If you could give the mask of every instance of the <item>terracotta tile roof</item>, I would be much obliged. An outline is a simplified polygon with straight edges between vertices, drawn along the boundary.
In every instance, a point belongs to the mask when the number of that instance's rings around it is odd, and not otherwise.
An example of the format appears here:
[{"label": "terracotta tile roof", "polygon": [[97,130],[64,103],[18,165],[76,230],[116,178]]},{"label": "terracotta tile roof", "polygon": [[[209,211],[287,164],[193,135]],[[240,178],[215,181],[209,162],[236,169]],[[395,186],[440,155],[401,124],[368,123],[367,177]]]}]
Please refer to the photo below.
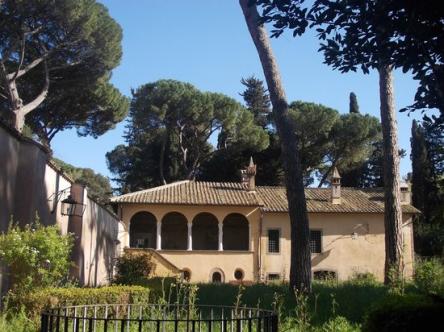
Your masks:
[{"label": "terracotta tile roof", "polygon": [[[332,204],[330,200],[331,188],[306,188],[305,192],[307,201],[307,208],[308,212],[325,212],[330,213],[334,212],[345,213],[351,212],[372,213],[384,213],[383,191],[380,189],[370,189],[348,188],[341,187],[341,204]],[[258,186],[257,191],[264,203],[263,210],[269,212],[288,212],[288,203],[286,197],[285,187],[262,187]],[[418,213],[419,211],[410,205],[403,205],[402,209],[404,213]]]},{"label": "terracotta tile roof", "polygon": [[112,198],[110,202],[123,203],[139,203],[162,204],[204,205],[244,206],[262,206],[263,204],[257,193],[246,191],[244,186],[240,183],[230,182],[211,182],[189,181],[181,181],[173,183]]},{"label": "terracotta tile roof", "polygon": [[[285,187],[276,187],[258,186],[255,192],[248,192],[241,183],[229,182],[215,182],[181,181],[170,184],[111,198],[111,202],[120,203],[163,204],[198,205],[241,206],[258,206],[268,212],[287,212],[288,208]],[[315,212],[342,213],[347,212],[384,213],[383,194],[382,189],[343,188],[341,190],[341,204],[332,204],[330,200],[331,188],[306,188],[307,208],[309,212]],[[402,205],[403,213],[418,213],[419,211],[410,205]]]}]

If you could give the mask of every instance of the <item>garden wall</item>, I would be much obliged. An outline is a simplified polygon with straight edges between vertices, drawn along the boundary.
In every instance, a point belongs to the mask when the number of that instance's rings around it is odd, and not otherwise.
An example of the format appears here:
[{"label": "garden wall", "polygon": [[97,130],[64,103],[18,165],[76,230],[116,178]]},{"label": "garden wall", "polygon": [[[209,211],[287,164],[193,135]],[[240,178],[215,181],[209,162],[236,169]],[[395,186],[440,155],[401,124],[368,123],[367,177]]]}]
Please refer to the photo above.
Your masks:
[{"label": "garden wall", "polygon": [[[75,183],[51,162],[51,153],[47,148],[32,140],[21,135],[0,121],[0,232],[6,231],[12,218],[16,222],[23,226],[35,220],[37,214],[41,222],[46,225],[58,224],[63,234],[71,232],[76,235],[75,246],[73,254],[73,260],[77,265],[70,273],[79,280],[81,284],[94,286],[107,283],[112,273],[112,261],[116,254],[117,238],[119,223],[118,217],[100,205],[88,196],[87,188]],[[69,217],[61,215],[61,201],[70,194],[80,195],[85,206],[85,211],[82,217]],[[3,293],[8,287],[4,272],[0,265],[0,287]]]}]

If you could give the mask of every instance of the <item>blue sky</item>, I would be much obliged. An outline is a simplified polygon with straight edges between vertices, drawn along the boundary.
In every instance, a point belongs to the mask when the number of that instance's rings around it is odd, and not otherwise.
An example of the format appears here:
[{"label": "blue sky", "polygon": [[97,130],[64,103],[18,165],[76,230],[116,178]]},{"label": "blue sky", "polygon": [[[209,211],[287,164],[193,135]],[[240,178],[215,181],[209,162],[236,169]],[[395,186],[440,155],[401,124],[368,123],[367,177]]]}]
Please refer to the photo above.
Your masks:
[{"label": "blue sky", "polygon": [[[146,83],[166,78],[190,82],[202,90],[220,92],[242,101],[239,94],[243,89],[239,79],[252,75],[263,79],[262,69],[255,49],[247,30],[238,1],[196,0],[190,1],[168,0],[103,0],[111,15],[123,28],[123,56],[120,66],[113,71],[112,81],[124,94],[130,96],[131,89]],[[320,103],[344,112],[348,112],[349,92],[354,91],[357,96],[361,112],[379,116],[378,78],[376,72],[366,75],[357,73],[341,74],[322,63],[322,54],[317,52],[318,43],[313,33],[308,33],[302,37],[294,38],[288,33],[277,39],[272,39],[272,45],[279,64],[287,95],[289,101],[300,100]],[[123,143],[124,122],[97,139],[77,136],[75,130],[68,130],[58,134],[52,144],[55,156],[78,167],[88,167],[107,176],[111,176],[107,168],[105,154],[119,144]],[[417,84],[409,75],[395,72],[396,107],[399,109],[412,103]],[[410,131],[412,116],[420,119],[420,113],[409,116],[403,113],[398,113],[399,136],[400,146],[408,151],[408,155],[401,162],[401,176],[410,171]]]}]

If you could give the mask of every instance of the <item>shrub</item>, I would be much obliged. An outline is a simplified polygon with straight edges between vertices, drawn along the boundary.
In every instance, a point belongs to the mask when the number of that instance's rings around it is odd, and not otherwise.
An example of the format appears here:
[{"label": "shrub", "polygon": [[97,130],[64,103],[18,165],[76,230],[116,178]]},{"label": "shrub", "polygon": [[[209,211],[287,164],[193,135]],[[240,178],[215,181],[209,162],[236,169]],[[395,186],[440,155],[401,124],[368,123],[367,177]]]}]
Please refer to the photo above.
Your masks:
[{"label": "shrub", "polygon": [[151,258],[152,253],[144,252],[136,252],[132,253],[125,253],[116,260],[116,274],[113,282],[117,284],[127,285],[138,284],[142,284],[149,278],[150,274],[153,269],[154,265]]},{"label": "shrub", "polygon": [[104,286],[106,287],[94,288],[46,288],[33,291],[26,294],[10,294],[7,300],[11,309],[18,311],[24,309],[29,318],[37,318],[44,309],[62,306],[89,304],[111,304],[116,303],[127,304],[131,303],[140,304],[145,304],[149,303],[150,291],[148,288],[137,286]]},{"label": "shrub", "polygon": [[9,271],[11,290],[14,292],[27,292],[34,288],[38,287],[59,286],[67,277],[70,264],[69,256],[72,246],[72,236],[68,235],[61,235],[57,226],[42,226],[37,219],[34,224],[25,226],[23,229],[14,224],[10,226],[7,233],[0,234],[0,257],[7,267]]},{"label": "shrub", "polygon": [[433,302],[430,298],[418,295],[405,295],[403,296],[392,296],[387,298],[382,302],[371,309],[367,315],[363,327],[363,331],[369,332],[402,331],[419,331],[428,330],[427,327],[440,326],[442,318],[441,317],[444,310],[444,303]]},{"label": "shrub", "polygon": [[444,265],[442,261],[438,258],[431,258],[433,259],[421,260],[417,262],[417,266],[415,270],[414,279],[415,285],[418,289],[426,294],[436,295],[440,296],[444,298]]},{"label": "shrub", "polygon": [[341,316],[336,316],[325,323],[321,326],[322,327],[315,330],[321,332],[359,332],[360,330],[359,326],[355,324],[350,323],[347,319]]},{"label": "shrub", "polygon": [[373,274],[369,272],[355,272],[352,276],[348,281],[349,282],[354,284],[363,285],[374,285],[378,284],[378,282],[374,274]]}]

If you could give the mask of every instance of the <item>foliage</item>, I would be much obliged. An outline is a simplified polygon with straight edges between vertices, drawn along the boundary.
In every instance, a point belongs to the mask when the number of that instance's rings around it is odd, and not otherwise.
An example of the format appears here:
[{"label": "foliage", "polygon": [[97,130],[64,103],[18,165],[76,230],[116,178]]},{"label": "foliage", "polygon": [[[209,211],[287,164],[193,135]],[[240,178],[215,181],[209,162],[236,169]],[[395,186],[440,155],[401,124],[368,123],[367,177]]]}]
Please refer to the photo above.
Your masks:
[{"label": "foliage", "polygon": [[34,1],[9,1],[1,1],[0,28],[1,70],[3,77],[0,87],[5,98],[0,99],[0,108],[5,118],[14,110],[22,110],[23,116],[29,113],[26,121],[43,143],[48,145],[56,133],[67,128],[75,127],[80,135],[91,135],[95,137],[102,134],[124,118],[128,108],[128,101],[109,82],[112,69],[118,65],[122,54],[121,46],[122,34],[120,26],[110,17],[107,8],[93,0],[63,0],[54,5],[52,0]]},{"label": "foliage", "polygon": [[201,164],[215,153],[214,147],[210,145],[209,140],[212,135],[218,134],[218,149],[228,149],[234,146],[240,146],[244,149],[258,151],[267,147],[268,139],[266,131],[254,122],[254,116],[233,99],[218,93],[202,92],[190,84],[172,80],[161,80],[156,82],[143,85],[134,91],[130,111],[130,118],[125,136],[128,146],[120,145],[106,155],[110,171],[118,176],[116,180],[121,184],[121,191],[132,191],[183,179],[192,179],[198,176]]},{"label": "foliage", "polygon": [[97,288],[79,288],[75,287],[61,288],[52,288],[54,287],[33,290],[27,293],[15,294],[11,294],[7,300],[10,308],[14,313],[14,310],[19,311],[23,308],[27,314],[27,317],[34,320],[38,318],[42,310],[55,307],[85,304],[111,304],[118,303],[125,304],[129,303],[142,304],[147,304],[150,300],[150,291],[148,288],[139,286],[106,286]]},{"label": "foliage", "polygon": [[396,331],[420,331],[428,326],[433,327],[440,326],[442,317],[442,312],[444,312],[444,304],[439,302],[435,303],[431,300],[423,296],[413,295],[399,296],[389,297],[374,306],[369,312],[365,319],[363,326],[363,331],[373,332]]},{"label": "foliage", "polygon": [[88,187],[88,194],[100,204],[107,204],[112,193],[112,189],[108,178],[98,173],[95,173],[92,169],[88,168],[84,168],[76,167],[70,164],[64,162],[56,158],[53,158],[52,161],[57,166],[65,173],[76,182]]},{"label": "foliage", "polygon": [[149,277],[151,273],[155,268],[155,266],[151,258],[152,254],[145,252],[139,252],[137,253],[125,253],[116,259],[116,273],[113,281],[115,284],[130,285],[139,284]]},{"label": "foliage", "polygon": [[444,164],[444,136],[441,130],[427,122],[420,124],[413,120],[412,126],[411,149],[412,171],[411,175],[412,189],[412,204],[423,212],[415,219],[415,248],[418,253],[425,256],[440,255],[444,253]]},{"label": "foliage", "polygon": [[240,82],[246,87],[244,91],[240,94],[244,99],[247,109],[254,115],[255,123],[265,128],[270,125],[270,119],[271,113],[269,96],[264,86],[263,81],[252,76],[245,79],[243,77]]},{"label": "foliage", "polygon": [[354,92],[351,92],[350,95],[349,109],[349,113],[360,113],[359,108],[359,107],[356,95]]},{"label": "foliage", "polygon": [[4,308],[0,313],[0,331],[5,332],[35,332],[39,331],[40,325],[39,327],[38,321],[31,320],[26,312],[22,309],[19,311],[11,311]]},{"label": "foliage", "polygon": [[10,279],[11,291],[15,293],[25,293],[34,288],[53,286],[58,286],[67,278],[70,262],[69,258],[72,246],[72,237],[69,235],[61,235],[57,226],[42,226],[37,219],[33,225],[26,225],[23,229],[16,225],[11,225],[6,233],[0,234],[0,256],[2,260],[8,268],[8,272]]},{"label": "foliage", "polygon": [[435,258],[425,259],[420,260],[416,262],[416,265],[414,277],[414,281],[417,288],[424,293],[432,295],[439,296],[444,300],[444,263],[441,258]]}]

